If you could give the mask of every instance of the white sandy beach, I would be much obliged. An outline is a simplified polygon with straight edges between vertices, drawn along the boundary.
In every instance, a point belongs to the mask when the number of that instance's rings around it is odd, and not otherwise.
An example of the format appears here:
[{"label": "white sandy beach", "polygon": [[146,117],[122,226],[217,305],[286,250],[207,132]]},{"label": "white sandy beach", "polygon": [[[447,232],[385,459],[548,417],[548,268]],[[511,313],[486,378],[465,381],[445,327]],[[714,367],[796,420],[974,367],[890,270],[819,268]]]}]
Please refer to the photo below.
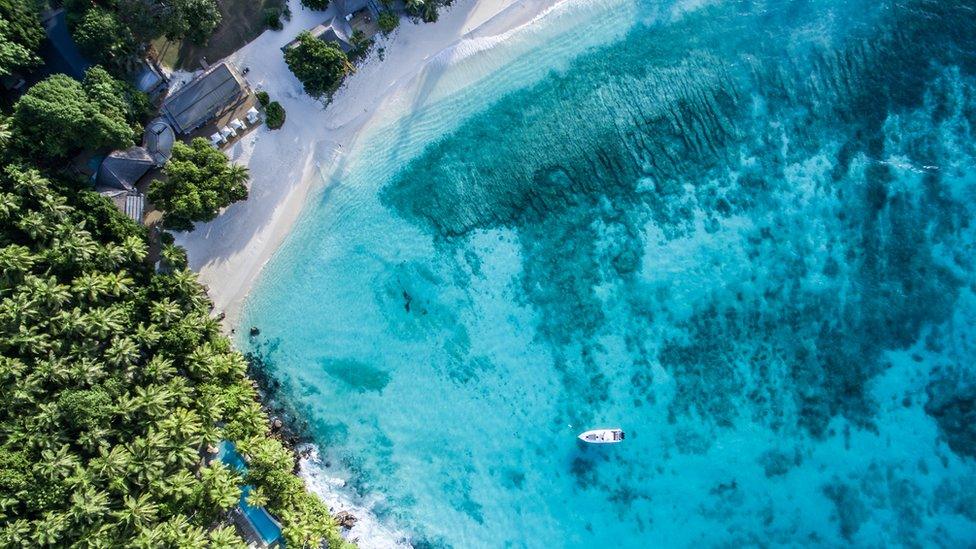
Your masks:
[{"label": "white sandy beach", "polygon": [[[247,166],[251,175],[249,199],[232,205],[211,222],[197,224],[194,231],[176,234],[176,242],[187,250],[191,268],[198,272],[214,303],[216,313],[226,314],[224,325],[227,330],[235,327],[241,305],[261,270],[289,232],[305,204],[311,190],[326,183],[335,172],[340,161],[372,126],[388,123],[405,110],[423,105],[426,99],[418,77],[429,63],[450,63],[460,42],[477,42],[478,48],[489,47],[514,29],[528,23],[554,5],[556,0],[456,0],[453,6],[443,9],[436,24],[413,23],[405,19],[390,38],[379,37],[371,55],[346,82],[327,107],[303,93],[300,82],[289,72],[280,49],[302,30],[315,26],[332,15],[331,11],[315,12],[302,8],[297,0],[289,0],[293,15],[282,31],[267,31],[227,59],[238,67],[250,69],[246,77],[253,89],[266,91],[288,112],[285,127],[273,132],[262,126],[225,150],[233,162]],[[378,59],[377,48],[384,48],[384,60]]]}]

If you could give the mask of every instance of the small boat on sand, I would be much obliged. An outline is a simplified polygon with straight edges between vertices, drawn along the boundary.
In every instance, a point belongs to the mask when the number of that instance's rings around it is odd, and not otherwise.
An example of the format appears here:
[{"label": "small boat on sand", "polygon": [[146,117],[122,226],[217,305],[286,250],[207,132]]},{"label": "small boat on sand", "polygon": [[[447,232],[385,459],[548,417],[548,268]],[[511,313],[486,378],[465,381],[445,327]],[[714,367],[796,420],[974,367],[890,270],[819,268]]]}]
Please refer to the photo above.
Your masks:
[{"label": "small boat on sand", "polygon": [[625,436],[624,431],[618,428],[611,428],[609,429],[600,429],[590,430],[582,433],[577,437],[584,442],[595,444],[611,444],[618,443],[624,440]]}]

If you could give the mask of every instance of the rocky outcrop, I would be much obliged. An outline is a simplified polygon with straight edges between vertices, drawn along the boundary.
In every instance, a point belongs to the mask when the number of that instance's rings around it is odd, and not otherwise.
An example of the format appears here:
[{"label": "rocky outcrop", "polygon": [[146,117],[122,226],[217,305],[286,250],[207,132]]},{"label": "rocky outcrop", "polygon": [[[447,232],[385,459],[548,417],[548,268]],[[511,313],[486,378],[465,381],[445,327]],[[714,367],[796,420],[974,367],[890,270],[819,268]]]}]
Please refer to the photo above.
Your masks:
[{"label": "rocky outcrop", "polygon": [[340,511],[334,517],[338,525],[344,528],[349,529],[353,527],[356,523],[357,519],[351,512],[347,511]]}]

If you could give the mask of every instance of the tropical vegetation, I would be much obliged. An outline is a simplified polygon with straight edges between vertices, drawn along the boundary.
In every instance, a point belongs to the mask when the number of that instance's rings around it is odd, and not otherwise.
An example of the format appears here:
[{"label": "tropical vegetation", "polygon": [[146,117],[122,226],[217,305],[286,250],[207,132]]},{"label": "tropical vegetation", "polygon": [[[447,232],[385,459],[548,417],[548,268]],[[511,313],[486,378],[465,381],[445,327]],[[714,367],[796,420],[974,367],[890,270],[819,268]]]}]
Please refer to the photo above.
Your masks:
[{"label": "tropical vegetation", "polygon": [[414,16],[420,17],[425,22],[435,22],[438,17],[438,5],[437,0],[405,0],[405,6],[408,13]]},{"label": "tropical vegetation", "polygon": [[82,83],[62,74],[56,74],[30,88],[14,105],[11,130],[13,142],[23,155],[48,163],[62,159],[84,147],[91,149],[123,148],[132,144],[136,134],[135,125],[148,109],[148,99],[129,85],[112,77],[101,67],[96,66],[88,70]]},{"label": "tropical vegetation", "polygon": [[37,5],[29,0],[0,0],[0,77],[7,76],[19,69],[25,69],[34,66],[39,62],[36,53],[45,35],[39,21]]},{"label": "tropical vegetation", "polygon": [[189,144],[177,143],[173,146],[172,156],[163,169],[164,177],[150,183],[148,196],[155,206],[164,211],[164,223],[167,227],[182,230],[192,230],[194,221],[208,221],[216,217],[220,209],[234,202],[247,198],[248,169],[242,166],[229,163],[227,157],[203,138],[195,138]]},{"label": "tropical vegetation", "polygon": [[271,130],[278,129],[282,127],[285,121],[286,112],[279,102],[273,101],[268,104],[266,108],[266,123]]},{"label": "tropical vegetation", "polygon": [[88,10],[81,18],[74,29],[73,38],[80,51],[90,59],[98,63],[120,68],[124,67],[127,61],[136,53],[138,45],[129,28],[121,22],[115,13],[97,6]]},{"label": "tropical vegetation", "polygon": [[216,0],[64,0],[72,35],[81,50],[97,62],[105,64],[114,70],[124,72],[130,71],[140,62],[146,46],[150,41],[163,36],[173,40],[186,39],[196,44],[205,44],[222,19]]},{"label": "tropical vegetation", "polygon": [[[4,145],[9,139],[0,140],[0,378],[0,547],[244,547],[227,518],[227,511],[239,502],[242,482],[255,486],[251,502],[264,504],[281,522],[287,547],[343,546],[327,507],[293,473],[295,457],[271,433],[244,359],[220,332],[218,321],[210,315],[212,306],[178,248],[165,244],[157,258],[150,252],[147,230],[120,213],[110,202],[79,184],[31,166],[30,155]],[[244,475],[212,459],[217,443],[231,439],[250,459]]]},{"label": "tropical vegetation", "polygon": [[284,6],[275,6],[264,8],[262,12],[265,25],[269,28],[275,30],[280,30],[284,27],[283,19],[288,19],[290,16],[290,11],[287,4],[282,5]]},{"label": "tropical vegetation", "polygon": [[365,57],[373,43],[373,41],[367,37],[364,31],[357,28],[349,38],[351,49],[348,54],[348,58],[351,60],[357,60]]},{"label": "tropical vegetation", "polygon": [[310,9],[315,10],[323,11],[327,9],[329,4],[329,0],[301,0],[301,5]]},{"label": "tropical vegetation", "polygon": [[285,61],[289,68],[303,84],[305,92],[314,97],[329,95],[337,89],[347,74],[351,73],[353,68],[346,54],[333,43],[324,41],[314,37],[311,33],[304,31],[297,36],[298,43],[293,47],[287,49],[285,53]]},{"label": "tropical vegetation", "polygon": [[0,382],[4,396],[0,408],[0,546],[66,546],[83,541],[88,546],[241,546],[240,540],[226,528],[216,527],[226,510],[238,502],[242,478],[219,462],[206,464],[207,449],[223,437],[238,440],[252,458],[247,481],[263,487],[269,508],[283,519],[289,545],[300,547],[336,535],[324,507],[305,492],[299,479],[291,475],[292,457],[277,441],[266,437],[268,426],[249,381],[243,356],[232,351],[209,313],[209,304],[191,272],[179,263],[157,273],[148,267],[144,230],[126,221],[100,197],[50,182],[34,169],[8,167],[0,177],[0,262],[3,272],[0,308]]},{"label": "tropical vegetation", "polygon": [[399,17],[394,13],[390,11],[383,11],[379,16],[377,21],[380,31],[385,35],[387,35],[394,31],[399,25]]}]

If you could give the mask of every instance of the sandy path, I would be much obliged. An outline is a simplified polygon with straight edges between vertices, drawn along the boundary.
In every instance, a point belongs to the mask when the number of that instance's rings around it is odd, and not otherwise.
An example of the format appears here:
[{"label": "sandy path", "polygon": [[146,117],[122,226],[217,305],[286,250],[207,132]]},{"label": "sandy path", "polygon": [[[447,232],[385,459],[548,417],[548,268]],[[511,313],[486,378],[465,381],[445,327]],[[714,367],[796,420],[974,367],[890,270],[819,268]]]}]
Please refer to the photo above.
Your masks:
[{"label": "sandy path", "polygon": [[[554,0],[456,0],[453,6],[443,11],[436,24],[415,24],[403,19],[400,27],[389,39],[379,39],[371,58],[350,77],[327,108],[302,92],[301,85],[286,67],[280,48],[301,31],[319,24],[332,15],[331,11],[315,12],[302,8],[297,0],[289,0],[293,15],[282,32],[267,31],[227,59],[240,68],[249,67],[247,78],[254,90],[264,90],[283,105],[288,115],[283,129],[273,132],[262,126],[226,150],[233,162],[248,166],[251,176],[249,200],[232,205],[211,222],[198,224],[193,232],[175,234],[177,243],[187,249],[190,264],[207,287],[217,313],[225,313],[225,328],[234,327],[243,301],[262,268],[287,235],[302,210],[310,190],[324,183],[343,155],[372,124],[389,123],[394,105],[407,97],[415,106],[420,93],[416,77],[432,58],[465,38],[497,36],[528,22],[551,6]],[[380,61],[374,53],[379,46],[385,49],[385,59]]]}]

